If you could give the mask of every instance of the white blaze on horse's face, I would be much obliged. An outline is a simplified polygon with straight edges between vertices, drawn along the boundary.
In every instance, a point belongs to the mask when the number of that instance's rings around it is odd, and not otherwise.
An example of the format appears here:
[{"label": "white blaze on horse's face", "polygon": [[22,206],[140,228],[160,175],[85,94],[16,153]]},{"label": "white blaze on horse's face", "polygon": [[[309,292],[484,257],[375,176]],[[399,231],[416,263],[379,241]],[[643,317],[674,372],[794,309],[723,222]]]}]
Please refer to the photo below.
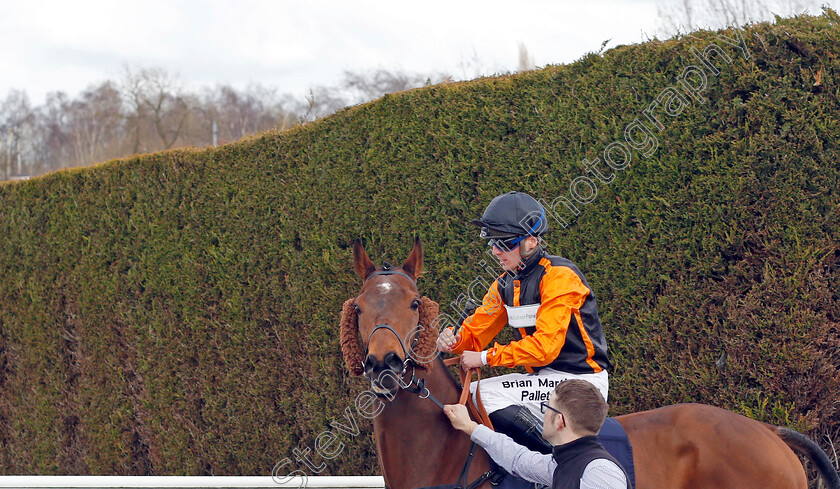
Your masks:
[{"label": "white blaze on horse's face", "polygon": [[385,295],[389,293],[393,288],[391,284],[386,282],[386,283],[379,284],[377,288],[379,291],[380,295]]}]

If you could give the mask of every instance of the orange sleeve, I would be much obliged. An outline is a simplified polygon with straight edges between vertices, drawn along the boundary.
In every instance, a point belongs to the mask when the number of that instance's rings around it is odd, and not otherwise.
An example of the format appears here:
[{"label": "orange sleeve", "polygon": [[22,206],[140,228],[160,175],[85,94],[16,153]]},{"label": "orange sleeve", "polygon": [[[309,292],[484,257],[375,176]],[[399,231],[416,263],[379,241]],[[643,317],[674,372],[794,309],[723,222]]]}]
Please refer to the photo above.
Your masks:
[{"label": "orange sleeve", "polygon": [[459,341],[453,348],[453,353],[460,354],[464,351],[482,351],[502,329],[507,323],[507,312],[504,307],[498,287],[498,282],[494,281],[483,299],[481,304],[471,316],[464,320],[460,333],[461,337]]},{"label": "orange sleeve", "polygon": [[566,267],[550,267],[540,283],[541,304],[537,311],[536,330],[534,334],[526,336],[507,345],[496,344],[487,351],[487,365],[512,367],[517,366],[543,366],[552,362],[559,354],[565,342],[571,316],[579,311],[590,292],[574,271]]}]

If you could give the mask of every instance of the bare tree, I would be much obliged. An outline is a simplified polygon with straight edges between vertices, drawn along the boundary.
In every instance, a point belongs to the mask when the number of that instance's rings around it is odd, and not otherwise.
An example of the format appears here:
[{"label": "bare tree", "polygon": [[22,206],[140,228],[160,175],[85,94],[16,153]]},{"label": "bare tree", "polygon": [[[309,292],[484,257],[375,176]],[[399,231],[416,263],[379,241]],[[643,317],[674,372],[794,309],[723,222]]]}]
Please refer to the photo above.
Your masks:
[{"label": "bare tree", "polygon": [[26,93],[19,90],[11,90],[0,106],[0,153],[0,163],[3,169],[3,179],[7,180],[11,176],[24,174],[24,164],[27,156],[31,156],[32,145],[27,143],[27,137],[31,137],[35,132],[33,127],[35,120],[35,116]]},{"label": "bare tree", "polygon": [[356,96],[351,101],[358,103],[363,103],[377,98],[389,93],[393,93],[441,82],[448,77],[444,74],[436,73],[428,75],[398,71],[389,71],[382,69],[367,72],[359,71],[345,71],[344,79],[340,86],[345,90]]},{"label": "bare tree", "polygon": [[665,35],[670,35],[702,28],[715,29],[730,26],[740,26],[753,22],[771,20],[774,15],[789,16],[800,14],[807,11],[815,12],[819,11],[821,0],[658,0],[657,7],[660,27]]},{"label": "bare tree", "polygon": [[281,98],[277,96],[275,89],[253,84],[241,91],[229,85],[221,85],[211,89],[204,89],[199,101],[194,107],[183,136],[185,143],[197,146],[204,146],[210,144],[222,144],[240,139],[246,136],[271,129],[283,130],[289,128],[297,119],[290,111],[286,110]]},{"label": "bare tree", "polygon": [[69,118],[66,109],[71,103],[67,95],[63,92],[53,92],[48,94],[45,103],[38,112],[38,120],[37,124],[39,129],[41,142],[41,149],[38,159],[37,167],[33,173],[39,173],[53,170],[63,167],[70,157],[68,152],[70,136],[67,131]]},{"label": "bare tree", "polygon": [[326,86],[320,85],[311,88],[305,98],[305,102],[301,103],[290,96],[287,97],[287,103],[292,107],[292,111],[297,114],[300,122],[308,122],[326,116],[352,104],[346,94],[344,94],[340,88],[333,86]]},{"label": "bare tree", "polygon": [[123,118],[121,97],[117,87],[111,82],[106,82],[97,87],[92,87],[83,92],[79,99],[65,106],[64,110],[68,118],[67,123],[68,143],[72,150],[70,164],[75,165],[87,164],[121,156],[123,152],[123,145],[121,140],[123,136],[122,127]]},{"label": "bare tree", "polygon": [[277,97],[275,90],[258,85],[251,85],[242,91],[238,91],[229,86],[219,87],[215,101],[219,114],[219,119],[224,130],[223,134],[227,141],[237,140],[248,135],[274,128],[285,129],[291,119],[282,108]]},{"label": "bare tree", "polygon": [[139,73],[133,73],[127,65],[124,69],[123,77],[121,81],[120,90],[127,108],[127,112],[125,116],[127,128],[132,134],[131,138],[133,142],[132,147],[132,153],[140,153],[142,149],[142,130],[146,109],[143,96],[143,92],[145,87],[145,78]]},{"label": "bare tree", "polygon": [[[161,68],[145,68],[135,72],[126,66],[121,87],[124,100],[130,109],[126,117],[129,128],[133,133],[133,153],[172,148],[180,136],[192,109],[193,98],[183,93],[178,83]],[[150,130],[157,136],[159,144],[154,144],[143,136]]]},{"label": "bare tree", "polygon": [[458,67],[461,72],[461,79],[472,79],[487,75],[491,73],[500,72],[501,70],[497,68],[489,67],[479,55],[477,51],[474,48],[472,53],[469,57],[465,57],[462,55],[458,63]]},{"label": "bare tree", "polygon": [[182,89],[175,79],[160,68],[126,69],[119,82],[107,81],[89,87],[74,99],[61,92],[50,93],[44,105],[33,109],[24,91],[12,91],[0,105],[0,178],[25,173],[36,174],[65,167],[83,165],[142,152],[151,152],[186,145],[200,146],[237,140],[248,135],[274,128],[283,130],[297,123],[322,117],[349,105],[366,102],[386,94],[449,80],[446,75],[438,73],[429,75],[385,70],[347,72],[337,85],[313,87],[305,101],[296,101],[288,94],[278,96],[275,89],[256,84],[239,91],[231,86],[219,86],[197,94]]},{"label": "bare tree", "polygon": [[390,71],[382,69],[367,71],[345,71],[343,79],[337,85],[329,86],[318,86],[311,88],[304,104],[293,103],[293,110],[298,113],[301,121],[310,121],[330,114],[347,106],[364,103],[388,94],[443,82],[451,79],[449,75],[442,73],[423,74],[399,71]]}]

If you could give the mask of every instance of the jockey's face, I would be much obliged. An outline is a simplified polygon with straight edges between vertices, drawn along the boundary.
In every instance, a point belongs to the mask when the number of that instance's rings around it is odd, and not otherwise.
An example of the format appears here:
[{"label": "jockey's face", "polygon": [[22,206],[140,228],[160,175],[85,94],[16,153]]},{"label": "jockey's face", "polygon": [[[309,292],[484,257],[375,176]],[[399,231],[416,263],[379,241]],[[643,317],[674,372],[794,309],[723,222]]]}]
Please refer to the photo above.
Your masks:
[{"label": "jockey's face", "polygon": [[492,255],[498,260],[501,267],[506,271],[515,270],[521,261],[520,248],[521,250],[521,242],[520,245],[511,250],[496,247],[492,247]]},{"label": "jockey's face", "polygon": [[530,251],[538,245],[537,237],[529,236],[518,243],[511,249],[504,246],[492,246],[492,255],[498,260],[501,267],[506,271],[515,271],[522,262],[524,256],[530,255]]}]

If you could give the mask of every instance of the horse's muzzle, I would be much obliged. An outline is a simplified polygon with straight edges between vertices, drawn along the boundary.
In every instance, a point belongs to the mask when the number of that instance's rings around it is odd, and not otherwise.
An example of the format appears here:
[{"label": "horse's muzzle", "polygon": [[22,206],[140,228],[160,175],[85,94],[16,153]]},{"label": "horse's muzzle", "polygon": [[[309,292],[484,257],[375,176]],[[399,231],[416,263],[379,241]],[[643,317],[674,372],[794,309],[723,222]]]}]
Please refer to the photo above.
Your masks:
[{"label": "horse's muzzle", "polygon": [[365,375],[370,381],[373,392],[379,396],[390,397],[394,396],[401,386],[401,378],[405,370],[404,362],[396,352],[390,352],[385,355],[384,360],[379,360],[372,354],[368,354],[364,363],[364,369]]}]

